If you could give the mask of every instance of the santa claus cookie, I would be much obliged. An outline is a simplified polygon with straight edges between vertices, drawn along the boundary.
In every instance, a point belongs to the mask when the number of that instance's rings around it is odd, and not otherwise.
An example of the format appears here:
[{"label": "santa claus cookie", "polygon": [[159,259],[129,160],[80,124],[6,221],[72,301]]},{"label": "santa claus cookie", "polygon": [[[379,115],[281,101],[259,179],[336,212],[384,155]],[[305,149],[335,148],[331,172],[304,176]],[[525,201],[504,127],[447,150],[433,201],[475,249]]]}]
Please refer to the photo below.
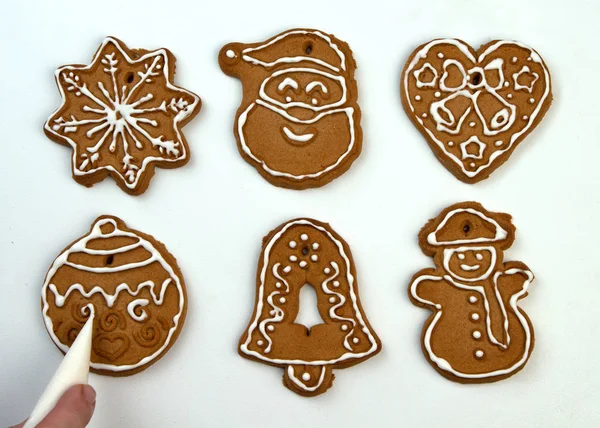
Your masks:
[{"label": "santa claus cookie", "polygon": [[[239,343],[239,352],[242,357],[284,368],[283,382],[286,387],[302,396],[315,396],[323,393],[332,386],[334,377],[332,370],[350,367],[372,357],[381,350],[381,343],[367,320],[360,303],[355,267],[348,245],[329,225],[315,220],[302,218],[287,222],[270,232],[264,239],[258,266],[255,308],[249,324]],[[317,296],[317,308],[323,323],[309,327],[296,322],[300,307],[300,291],[302,287],[313,287]]]},{"label": "santa claus cookie", "polygon": [[453,205],[447,208],[436,218],[428,222],[419,234],[419,244],[426,255],[433,257],[435,268],[424,269],[413,276],[409,289],[410,300],[416,305],[433,311],[422,331],[422,346],[425,356],[436,370],[446,378],[463,383],[494,382],[510,376],[523,368],[531,354],[534,344],[534,335],[531,321],[518,305],[518,301],[527,296],[528,288],[534,277],[526,265],[515,261],[503,262],[503,251],[509,248],[514,240],[515,229],[509,214],[488,212],[477,202],[467,202]]},{"label": "santa claus cookie", "polygon": [[175,342],[181,330],[185,318],[187,305],[186,292],[183,278],[174,258],[163,245],[152,237],[127,227],[123,221],[115,217],[103,216],[95,220],[89,233],[69,245],[56,259],[47,273],[42,290],[42,313],[48,333],[58,348],[66,353],[91,313],[95,313],[90,367],[95,373],[115,376],[126,376],[142,371],[162,357]]},{"label": "santa claus cookie", "polygon": [[354,76],[356,66],[349,45],[331,35],[316,30],[294,29],[285,32],[263,42],[249,44],[231,43],[222,48],[219,55],[219,63],[224,73],[242,80],[243,97],[235,119],[234,130],[240,153],[264,178],[274,185],[295,189],[302,189],[323,186],[345,172],[360,154],[362,143],[362,134],[360,126],[360,112],[357,102],[357,88]]},{"label": "santa claus cookie", "polygon": [[401,78],[401,95],[404,109],[417,128],[424,136],[434,153],[444,166],[459,179],[467,183],[475,183],[486,178],[509,158],[517,146],[539,123],[550,106],[552,98],[550,74],[540,55],[531,48],[520,43],[507,41],[492,41],[476,50],[458,39],[436,39],[417,48],[408,59]]},{"label": "santa claus cookie", "polygon": [[198,96],[173,84],[175,72],[175,56],[166,49],[151,51],[139,49],[129,49],[120,40],[110,37],[103,42],[89,65],[69,65],[61,67],[54,73],[63,103],[44,125],[45,134],[54,141],[71,147],[73,151],[71,158],[73,178],[79,183],[89,187],[111,175],[122,189],[131,195],[139,195],[147,189],[155,167],[172,168],[184,165],[189,160],[189,148],[180,129],[200,111],[201,102]]}]

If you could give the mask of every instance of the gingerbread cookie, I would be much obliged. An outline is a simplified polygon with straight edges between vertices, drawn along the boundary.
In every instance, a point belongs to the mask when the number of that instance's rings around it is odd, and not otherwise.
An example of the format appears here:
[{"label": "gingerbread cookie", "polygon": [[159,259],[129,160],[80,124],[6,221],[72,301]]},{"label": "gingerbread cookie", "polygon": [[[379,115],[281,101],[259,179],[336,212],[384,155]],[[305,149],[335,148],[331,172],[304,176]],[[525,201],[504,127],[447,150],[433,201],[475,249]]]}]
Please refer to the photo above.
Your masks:
[{"label": "gingerbread cookie", "polygon": [[528,317],[518,306],[518,301],[527,296],[528,288],[534,277],[526,265],[515,261],[503,262],[503,251],[509,248],[514,241],[515,229],[509,214],[488,212],[477,202],[466,202],[453,205],[442,211],[438,217],[429,221],[419,233],[419,244],[426,255],[433,257],[435,268],[424,269],[413,276],[409,289],[409,295],[413,304],[433,311],[422,330],[422,350],[432,366],[447,379],[463,383],[475,383],[492,382],[507,378],[523,368],[531,354],[534,344],[533,327]]},{"label": "gingerbread cookie", "polygon": [[335,37],[317,30],[292,29],[263,42],[250,44],[232,43],[224,46],[219,53],[219,63],[224,73],[242,80],[243,98],[235,118],[234,131],[240,153],[267,181],[277,186],[295,189],[302,189],[323,186],[347,171],[362,150],[362,132],[360,126],[360,110],[357,103],[357,88],[354,76],[356,65],[348,45]]},{"label": "gingerbread cookie", "polygon": [[486,178],[509,158],[517,146],[540,122],[550,106],[552,98],[550,75],[545,63],[537,52],[521,43],[495,40],[481,47],[476,52],[471,46],[457,39],[436,39],[417,48],[408,59],[401,78],[401,96],[404,109],[417,128],[424,136],[436,156],[448,170],[460,180],[469,183],[476,183]]},{"label": "gingerbread cookie", "polygon": [[173,84],[175,72],[175,56],[166,49],[151,51],[139,49],[129,49],[120,40],[110,37],[103,42],[89,65],[69,65],[61,67],[55,72],[56,82],[62,97],[62,104],[44,125],[45,134],[54,141],[72,147],[72,177],[79,183],[89,187],[111,175],[122,189],[131,195],[139,195],[147,189],[155,167],[174,168],[184,165],[189,159],[189,150],[181,129],[187,123],[200,111],[201,101],[198,96]]},{"label": "gingerbread cookie", "polygon": [[[355,266],[347,243],[326,224],[310,219],[296,219],[285,223],[269,233],[264,239],[257,272],[257,288],[254,312],[248,326],[239,343],[239,352],[242,357],[284,368],[283,382],[286,387],[302,396],[314,396],[324,393],[332,384],[334,377],[332,370],[353,366],[378,353],[381,349],[381,343],[365,317],[358,294]],[[323,322],[310,328],[295,322],[299,312],[299,295],[301,287],[313,287],[317,296],[317,308]]]},{"label": "gingerbread cookie", "polygon": [[93,224],[89,233],[69,245],[56,259],[48,271],[42,290],[42,312],[47,331],[56,345],[62,352],[66,352],[93,310],[95,315],[90,368],[96,373],[114,376],[126,376],[142,371],[162,357],[176,341],[184,322],[187,305],[186,291],[182,275],[174,258],[163,245],[152,237],[127,227],[122,220],[111,216],[100,216]]}]

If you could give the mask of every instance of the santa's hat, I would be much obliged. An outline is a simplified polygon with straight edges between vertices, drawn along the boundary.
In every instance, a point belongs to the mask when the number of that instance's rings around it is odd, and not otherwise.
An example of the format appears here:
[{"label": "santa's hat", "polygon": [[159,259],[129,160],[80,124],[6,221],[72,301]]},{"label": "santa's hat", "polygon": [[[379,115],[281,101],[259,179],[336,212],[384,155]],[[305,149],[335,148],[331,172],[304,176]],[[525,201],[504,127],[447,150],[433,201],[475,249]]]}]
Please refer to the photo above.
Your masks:
[{"label": "santa's hat", "polygon": [[508,248],[514,240],[514,233],[515,229],[511,222],[510,215],[502,213],[491,213],[484,209],[478,202],[466,202],[453,205],[447,208],[435,219],[428,222],[419,234],[420,245],[426,253],[434,251],[433,247],[458,245],[485,244],[490,243],[499,244],[501,248]]},{"label": "santa's hat", "polygon": [[347,50],[347,46],[343,46],[339,41],[335,41],[329,36],[317,30],[296,29],[281,34],[257,46],[249,47],[242,50],[242,59],[252,64],[270,68],[280,65],[299,65],[299,63],[310,63],[318,65],[336,73],[344,74],[349,66],[348,61],[352,59],[342,51]]}]

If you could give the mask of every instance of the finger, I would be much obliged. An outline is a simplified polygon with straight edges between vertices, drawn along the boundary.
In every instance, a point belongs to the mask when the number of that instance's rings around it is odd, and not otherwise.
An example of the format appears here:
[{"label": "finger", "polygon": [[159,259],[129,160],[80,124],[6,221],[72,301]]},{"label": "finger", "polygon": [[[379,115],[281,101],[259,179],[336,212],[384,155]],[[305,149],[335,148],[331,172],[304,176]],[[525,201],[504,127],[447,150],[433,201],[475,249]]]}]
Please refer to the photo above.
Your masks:
[{"label": "finger", "polygon": [[96,392],[90,385],[75,385],[66,391],[59,400],[54,408],[37,426],[37,428],[84,428],[89,422],[95,409]]}]

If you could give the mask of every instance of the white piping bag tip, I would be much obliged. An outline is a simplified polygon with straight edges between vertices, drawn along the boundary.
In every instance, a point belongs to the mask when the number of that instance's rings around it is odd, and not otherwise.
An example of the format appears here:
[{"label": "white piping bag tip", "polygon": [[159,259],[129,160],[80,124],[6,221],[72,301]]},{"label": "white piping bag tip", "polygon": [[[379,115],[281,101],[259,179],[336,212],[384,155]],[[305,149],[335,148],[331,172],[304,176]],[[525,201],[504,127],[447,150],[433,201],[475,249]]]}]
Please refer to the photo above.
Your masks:
[{"label": "white piping bag tip", "polygon": [[85,307],[90,313],[89,318],[81,330],[60,364],[52,379],[51,379],[42,395],[39,399],[23,428],[33,428],[45,418],[54,407],[66,390],[77,384],[87,384],[88,382],[90,359],[93,331],[93,321],[95,315],[93,305],[90,304]]}]

